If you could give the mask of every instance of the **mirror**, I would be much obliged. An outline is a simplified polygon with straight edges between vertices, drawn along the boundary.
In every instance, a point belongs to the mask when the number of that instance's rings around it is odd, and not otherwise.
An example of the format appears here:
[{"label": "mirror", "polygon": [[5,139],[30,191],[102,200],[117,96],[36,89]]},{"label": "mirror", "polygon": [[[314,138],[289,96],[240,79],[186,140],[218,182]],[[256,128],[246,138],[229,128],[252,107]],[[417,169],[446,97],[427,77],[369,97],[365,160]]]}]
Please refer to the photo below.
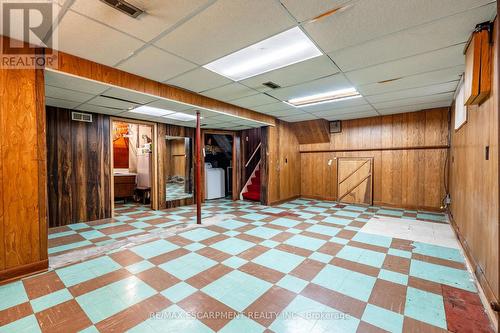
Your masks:
[{"label": "mirror", "polygon": [[166,149],[167,153],[166,170],[166,202],[185,199],[193,197],[193,187],[192,152],[192,142],[191,138],[183,137],[166,136]]}]

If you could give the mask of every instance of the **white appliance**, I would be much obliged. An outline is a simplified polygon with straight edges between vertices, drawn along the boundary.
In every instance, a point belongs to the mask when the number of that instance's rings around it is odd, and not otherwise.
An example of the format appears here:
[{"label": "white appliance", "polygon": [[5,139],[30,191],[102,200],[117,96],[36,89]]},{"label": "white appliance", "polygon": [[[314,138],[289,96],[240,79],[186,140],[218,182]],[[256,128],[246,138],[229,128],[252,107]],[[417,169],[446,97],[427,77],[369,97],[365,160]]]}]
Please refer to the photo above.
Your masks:
[{"label": "white appliance", "polygon": [[205,163],[205,199],[209,200],[212,199],[225,198],[225,171],[220,168],[212,168],[212,165],[209,163]]}]

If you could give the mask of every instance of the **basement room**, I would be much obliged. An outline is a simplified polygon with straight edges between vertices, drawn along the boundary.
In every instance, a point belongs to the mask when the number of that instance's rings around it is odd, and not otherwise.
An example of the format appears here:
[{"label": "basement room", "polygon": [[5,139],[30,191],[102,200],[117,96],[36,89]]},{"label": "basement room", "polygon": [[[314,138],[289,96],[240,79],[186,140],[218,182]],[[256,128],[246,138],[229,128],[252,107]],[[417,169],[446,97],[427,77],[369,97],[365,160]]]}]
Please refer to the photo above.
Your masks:
[{"label": "basement room", "polygon": [[0,263],[0,332],[136,332],[242,333],[497,332],[500,306],[499,105],[500,33],[496,0],[7,0],[0,0]]}]

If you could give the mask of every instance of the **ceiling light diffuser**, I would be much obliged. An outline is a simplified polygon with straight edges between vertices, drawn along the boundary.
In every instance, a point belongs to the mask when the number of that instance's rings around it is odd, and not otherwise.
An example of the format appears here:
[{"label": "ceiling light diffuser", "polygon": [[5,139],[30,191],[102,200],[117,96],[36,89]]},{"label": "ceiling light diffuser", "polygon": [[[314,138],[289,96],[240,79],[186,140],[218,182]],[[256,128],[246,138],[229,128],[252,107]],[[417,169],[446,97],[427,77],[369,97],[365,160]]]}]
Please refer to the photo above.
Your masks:
[{"label": "ceiling light diffuser", "polygon": [[163,116],[169,114],[174,113],[174,111],[170,111],[145,105],[141,106],[129,111],[129,112],[134,113],[153,116]]},{"label": "ceiling light diffuser", "polygon": [[298,98],[291,99],[285,102],[290,105],[296,107],[302,107],[320,104],[336,102],[351,99],[358,98],[362,97],[360,93],[354,88],[349,88],[345,89],[337,90]]},{"label": "ceiling light diffuser", "polygon": [[316,46],[304,33],[298,26],[291,29],[252,45],[210,63],[203,67],[235,81],[241,80],[313,58],[323,55],[322,53]]},{"label": "ceiling light diffuser", "polygon": [[197,117],[194,115],[187,114],[178,112],[179,113],[174,113],[163,116],[165,118],[173,119],[174,120],[183,121],[187,122],[188,121],[192,121],[196,120]]}]

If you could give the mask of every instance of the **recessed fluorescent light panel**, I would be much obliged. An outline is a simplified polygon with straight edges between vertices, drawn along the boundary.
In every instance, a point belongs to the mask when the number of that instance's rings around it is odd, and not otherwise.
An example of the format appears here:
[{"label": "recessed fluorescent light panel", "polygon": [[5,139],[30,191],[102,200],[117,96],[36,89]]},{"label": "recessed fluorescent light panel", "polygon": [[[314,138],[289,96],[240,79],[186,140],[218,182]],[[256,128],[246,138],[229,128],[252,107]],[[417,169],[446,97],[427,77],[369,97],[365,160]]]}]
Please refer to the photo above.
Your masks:
[{"label": "recessed fluorescent light panel", "polygon": [[313,58],[317,57],[323,54],[308,37],[304,33],[299,27],[296,27],[245,48],[208,64],[203,67],[235,81],[241,80]]},{"label": "recessed fluorescent light panel", "polygon": [[320,104],[336,102],[351,99],[358,98],[362,97],[360,93],[354,88],[349,88],[327,92],[303,97],[291,99],[286,102],[288,104],[295,107],[303,107]]},{"label": "recessed fluorescent light panel", "polygon": [[[171,113],[173,114],[169,114],[162,117],[167,118],[175,120],[187,122],[188,121],[192,121],[196,120],[197,117],[194,115],[187,114],[183,113]],[[201,116],[200,119],[202,118]]]},{"label": "recessed fluorescent light panel", "polygon": [[171,111],[144,105],[145,106],[141,106],[129,111],[129,112],[152,116],[158,116],[158,117],[173,113],[175,111]]}]

